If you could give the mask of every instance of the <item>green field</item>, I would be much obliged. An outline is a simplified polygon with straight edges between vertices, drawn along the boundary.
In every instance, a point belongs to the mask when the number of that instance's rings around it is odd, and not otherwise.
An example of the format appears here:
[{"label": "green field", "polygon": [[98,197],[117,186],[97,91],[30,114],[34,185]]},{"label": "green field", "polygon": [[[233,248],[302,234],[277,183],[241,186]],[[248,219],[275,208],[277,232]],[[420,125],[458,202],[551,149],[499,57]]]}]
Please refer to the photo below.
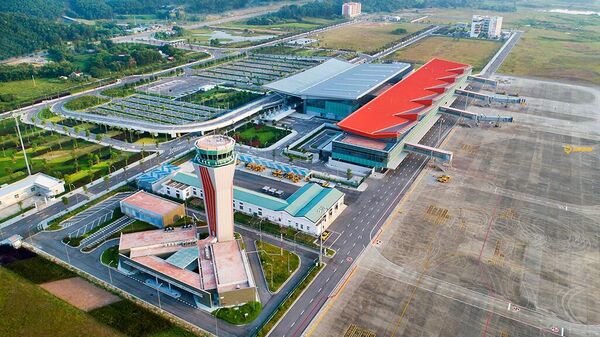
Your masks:
[{"label": "green field", "polygon": [[166,319],[146,309],[126,300],[123,300],[88,312],[93,317],[111,327],[131,337],[147,337],[164,336],[191,337],[196,335],[186,331],[174,325]]},{"label": "green field", "polygon": [[135,94],[136,90],[132,87],[122,86],[117,86],[119,87],[114,87],[109,89],[103,90],[101,93],[102,95],[114,98],[126,97]]},{"label": "green field", "polygon": [[35,284],[45,283],[75,277],[74,273],[39,256],[35,256],[27,259],[14,261],[0,268],[0,277],[3,281],[0,285],[0,311],[6,313],[0,323],[1,336],[42,336],[63,337],[79,336],[83,337],[92,336],[99,336],[168,337],[192,337],[196,335],[177,326],[160,316],[127,300],[123,300],[91,311],[87,313],[76,308],[52,295]]},{"label": "green field", "polygon": [[9,102],[4,102],[0,101],[0,110],[9,109],[20,103],[32,103],[35,99],[46,97],[70,90],[82,84],[81,82],[67,80],[40,78],[35,78],[35,85],[32,79],[7,82],[0,82],[0,92],[3,94],[7,94],[12,95],[13,100]]},{"label": "green field", "polygon": [[[320,40],[314,46],[330,49],[355,51],[369,53],[373,53],[385,49],[385,47],[399,40],[403,37],[424,28],[424,26],[404,23],[400,24],[363,22],[355,24],[348,25],[311,36],[311,38]],[[394,33],[399,29],[404,29],[407,33]]]},{"label": "green field", "polygon": [[289,134],[289,131],[261,124],[247,123],[234,131],[231,136],[238,142],[242,144],[254,147],[261,148],[267,147],[275,143]]},{"label": "green field", "polygon": [[[42,172],[60,179],[64,179],[68,189],[81,186],[107,174],[109,170],[116,170],[141,158],[141,154],[125,152],[112,149],[78,139],[72,138],[56,133],[37,128],[27,124],[19,123],[32,173]],[[25,177],[27,173],[25,162],[18,138],[14,119],[3,119],[0,123],[0,184],[11,183]]]},{"label": "green field", "polygon": [[519,76],[527,76],[590,83],[596,85],[600,84],[600,26],[600,16],[589,16],[560,14],[552,14],[540,19],[523,19],[515,22],[521,26],[525,33],[498,72]]},{"label": "green field", "polygon": [[74,277],[77,275],[72,272],[39,256],[35,256],[27,259],[14,261],[4,267],[8,269],[20,276],[36,284],[40,284],[65,279]]},{"label": "green field", "polygon": [[29,282],[4,268],[0,267],[0,309],[4,314],[0,322],[1,336],[51,336],[56,337],[95,336],[99,337],[122,336],[118,332],[103,324],[98,322],[84,312],[60,300],[36,285]]},{"label": "green field", "polygon": [[[600,80],[600,16],[594,15],[576,15],[545,12],[533,8],[518,7],[517,12],[496,12],[473,10],[442,9],[432,10],[431,16],[425,21],[431,23],[445,23],[468,22],[473,14],[494,15],[504,16],[503,28],[514,28],[524,31],[522,38],[512,51],[499,70],[499,73],[520,76],[581,82],[598,85]],[[575,8],[582,8],[570,3]]]},{"label": "green field", "polygon": [[228,28],[244,30],[249,30],[264,33],[277,33],[281,34],[292,33],[298,33],[315,29],[326,25],[330,25],[342,21],[340,20],[336,20],[306,17],[301,20],[292,21],[292,20],[282,23],[267,25],[252,25],[247,23],[247,20],[227,23],[217,26],[223,28]]},{"label": "green field", "polygon": [[472,65],[475,72],[481,70],[493,56],[501,46],[501,42],[495,41],[487,41],[467,39],[455,39],[448,37],[432,36],[415,43],[394,53],[385,59],[390,60],[401,61],[421,65],[433,58],[443,58],[452,61],[460,62]]},{"label": "green field", "polygon": [[78,111],[82,111],[92,107],[100,105],[108,102],[111,100],[106,98],[97,96],[87,95],[83,95],[70,100],[66,103],[65,103],[64,107],[70,110]]},{"label": "green field", "polygon": [[270,291],[274,292],[278,291],[281,287],[288,279],[299,267],[300,259],[297,255],[284,249],[262,241],[257,241],[256,244],[264,274],[266,280]]}]

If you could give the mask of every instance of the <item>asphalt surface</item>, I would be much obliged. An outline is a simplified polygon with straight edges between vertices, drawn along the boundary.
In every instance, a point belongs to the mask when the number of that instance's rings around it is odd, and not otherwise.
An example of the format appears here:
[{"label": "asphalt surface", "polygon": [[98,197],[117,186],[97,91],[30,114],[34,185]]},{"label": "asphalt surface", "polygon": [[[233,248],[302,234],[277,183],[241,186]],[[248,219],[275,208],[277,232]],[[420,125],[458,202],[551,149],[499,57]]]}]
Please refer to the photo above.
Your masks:
[{"label": "asphalt surface", "polygon": [[285,199],[294,193],[300,188],[298,186],[288,183],[283,180],[280,181],[269,178],[255,174],[238,170],[237,169],[234,178],[234,185],[240,187],[248,189],[259,192],[263,192],[260,190],[265,186],[267,186],[285,192],[281,198]]},{"label": "asphalt surface", "polygon": [[[263,310],[258,319],[251,324],[244,326],[235,326],[222,321],[218,322],[219,336],[247,336],[253,333],[259,327],[259,323],[267,319],[270,313],[278,307],[285,297],[308,271],[317,259],[317,254],[312,250],[290,242],[284,241],[243,228],[236,227],[236,231],[241,234],[247,246],[248,254],[259,295],[263,304]],[[45,252],[74,266],[134,296],[158,307],[159,301],[156,290],[147,286],[140,286],[141,280],[121,274],[114,269],[110,269],[100,263],[100,256],[105,249],[118,244],[117,239],[104,243],[91,253],[83,253],[77,248],[70,247],[60,242],[70,230],[74,230],[77,226],[64,230],[49,232],[41,232],[27,239],[26,242]],[[260,238],[267,242],[281,246],[287,250],[296,252],[301,258],[299,269],[277,294],[272,294],[267,290],[254,243]],[[215,318],[206,312],[193,307],[183,301],[161,294],[159,307],[179,317],[212,333],[216,333],[216,323]],[[202,213],[191,210],[187,212],[196,213],[198,217],[205,217]]]}]

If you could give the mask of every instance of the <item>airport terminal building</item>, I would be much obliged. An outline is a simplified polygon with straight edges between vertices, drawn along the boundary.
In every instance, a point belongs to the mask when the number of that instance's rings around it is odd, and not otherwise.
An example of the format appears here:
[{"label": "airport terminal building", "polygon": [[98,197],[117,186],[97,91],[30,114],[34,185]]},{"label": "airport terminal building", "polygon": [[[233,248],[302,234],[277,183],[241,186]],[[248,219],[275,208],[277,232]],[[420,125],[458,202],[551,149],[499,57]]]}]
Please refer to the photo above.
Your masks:
[{"label": "airport terminal building", "polygon": [[[439,117],[439,107],[452,104],[455,90],[467,87],[467,78],[473,68],[469,65],[440,59],[433,59],[336,124],[344,132],[332,141],[331,160],[343,162],[380,169],[396,169],[406,155],[407,146],[422,147],[417,143],[429,130]],[[450,153],[445,154],[437,149],[432,149],[438,156],[450,158]]]},{"label": "airport terminal building", "polygon": [[335,120],[342,120],[360,107],[391,86],[399,81],[412,70],[412,65],[405,63],[377,64],[355,64],[335,59],[331,59],[319,65],[297,74],[281,80],[264,85],[265,88],[295,98],[300,99],[303,104],[303,112],[310,115]]}]

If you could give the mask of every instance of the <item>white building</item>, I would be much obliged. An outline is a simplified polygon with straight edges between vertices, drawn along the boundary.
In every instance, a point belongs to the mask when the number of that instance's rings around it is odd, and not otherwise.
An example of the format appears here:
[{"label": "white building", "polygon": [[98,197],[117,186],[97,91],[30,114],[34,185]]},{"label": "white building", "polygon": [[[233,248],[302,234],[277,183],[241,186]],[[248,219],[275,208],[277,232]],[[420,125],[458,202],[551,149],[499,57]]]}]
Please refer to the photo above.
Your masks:
[{"label": "white building", "polygon": [[475,38],[485,38],[496,39],[501,37],[501,32],[503,17],[497,16],[489,16],[473,15],[471,24],[470,37]]},{"label": "white building", "polygon": [[[233,187],[233,210],[265,219],[283,226],[291,227],[313,235],[320,235],[341,213],[345,207],[344,202],[344,194],[337,189],[325,188],[313,182],[305,185],[288,198],[283,199],[239,187]],[[197,177],[188,173],[179,172],[169,181],[163,184],[162,193],[171,197],[186,200],[191,197],[204,198],[204,192],[201,184]]]},{"label": "white building", "polygon": [[347,2],[342,5],[342,15],[347,18],[352,18],[360,15],[362,10],[362,8],[361,3],[357,2]]},{"label": "white building", "polygon": [[64,192],[64,182],[60,180],[42,173],[37,173],[9,185],[6,185],[0,188],[0,208],[8,207],[26,199],[36,196],[43,197],[50,201],[56,196]]}]

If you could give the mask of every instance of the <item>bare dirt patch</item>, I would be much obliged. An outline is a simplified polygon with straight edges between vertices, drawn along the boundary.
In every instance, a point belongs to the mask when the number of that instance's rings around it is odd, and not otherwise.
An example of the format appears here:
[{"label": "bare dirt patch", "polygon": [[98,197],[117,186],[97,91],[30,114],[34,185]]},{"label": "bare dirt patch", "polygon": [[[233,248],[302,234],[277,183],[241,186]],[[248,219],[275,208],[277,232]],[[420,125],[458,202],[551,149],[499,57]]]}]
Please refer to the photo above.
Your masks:
[{"label": "bare dirt patch", "polygon": [[79,277],[67,279],[41,284],[41,287],[59,298],[76,307],[85,311],[89,311],[119,301],[119,297],[108,292],[98,287]]}]

